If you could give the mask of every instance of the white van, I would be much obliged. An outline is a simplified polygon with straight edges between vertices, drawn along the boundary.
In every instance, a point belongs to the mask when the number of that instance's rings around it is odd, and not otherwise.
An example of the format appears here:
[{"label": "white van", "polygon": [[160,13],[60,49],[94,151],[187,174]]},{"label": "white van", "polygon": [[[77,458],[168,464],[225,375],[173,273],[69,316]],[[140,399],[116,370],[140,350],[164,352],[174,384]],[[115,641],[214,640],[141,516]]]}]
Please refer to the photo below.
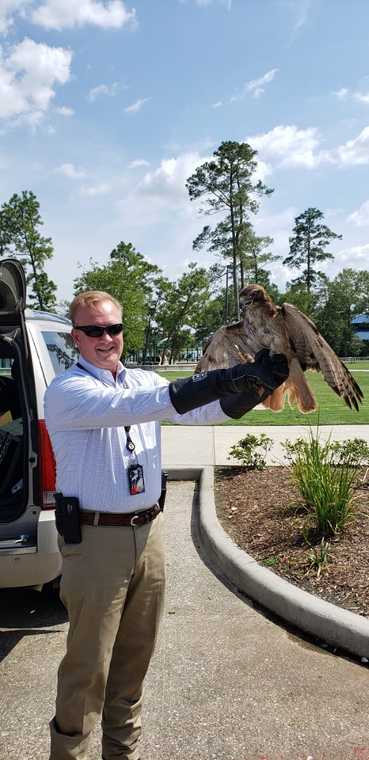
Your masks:
[{"label": "white van", "polygon": [[43,401],[45,390],[55,375],[64,370],[77,360],[70,333],[72,325],[68,320],[53,314],[25,309],[26,299],[26,282],[23,268],[16,259],[0,260],[0,588],[32,586],[40,587],[60,575],[61,560],[57,544],[54,497],[55,485],[55,463],[43,416]]}]

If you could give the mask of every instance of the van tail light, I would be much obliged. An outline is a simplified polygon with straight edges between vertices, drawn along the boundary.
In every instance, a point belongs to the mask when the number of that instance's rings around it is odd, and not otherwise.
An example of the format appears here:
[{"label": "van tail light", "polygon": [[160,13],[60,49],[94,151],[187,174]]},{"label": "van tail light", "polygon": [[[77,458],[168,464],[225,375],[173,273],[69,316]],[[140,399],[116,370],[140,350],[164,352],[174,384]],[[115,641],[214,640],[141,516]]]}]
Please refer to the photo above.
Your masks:
[{"label": "van tail light", "polygon": [[55,460],[50,440],[44,420],[39,420],[38,424],[39,436],[39,452],[40,474],[40,485],[41,509],[55,509],[55,504],[54,494],[56,489],[56,467]]}]

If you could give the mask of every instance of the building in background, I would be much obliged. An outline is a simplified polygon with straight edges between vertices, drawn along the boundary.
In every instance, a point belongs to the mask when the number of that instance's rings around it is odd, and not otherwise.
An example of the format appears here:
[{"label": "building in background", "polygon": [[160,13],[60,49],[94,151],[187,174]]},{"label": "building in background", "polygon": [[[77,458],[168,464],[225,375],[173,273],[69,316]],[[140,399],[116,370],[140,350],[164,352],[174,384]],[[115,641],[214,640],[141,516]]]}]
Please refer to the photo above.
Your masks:
[{"label": "building in background", "polygon": [[358,315],[352,319],[352,324],[354,335],[361,340],[369,343],[369,314],[362,314]]}]

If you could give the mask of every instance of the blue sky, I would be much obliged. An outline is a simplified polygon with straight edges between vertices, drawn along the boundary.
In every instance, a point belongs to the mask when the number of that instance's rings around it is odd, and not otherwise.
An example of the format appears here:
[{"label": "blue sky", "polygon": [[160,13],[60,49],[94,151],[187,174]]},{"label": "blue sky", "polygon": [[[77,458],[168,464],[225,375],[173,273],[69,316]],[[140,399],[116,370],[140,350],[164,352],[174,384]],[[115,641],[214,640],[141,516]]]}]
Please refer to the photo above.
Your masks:
[{"label": "blue sky", "polygon": [[[206,253],[193,254],[192,242],[206,221],[185,194],[185,180],[224,140],[248,141],[258,152],[258,175],[274,190],[253,220],[257,233],[274,237],[273,252],[286,257],[294,218],[312,205],[324,212],[326,223],[344,238],[330,247],[336,258],[324,268],[330,277],[344,267],[369,268],[369,6],[366,0],[205,0],[138,0],[134,3],[111,0],[0,0],[0,203],[24,189],[34,190],[40,202],[45,234],[52,236],[56,252],[47,272],[57,282],[59,299],[71,298],[79,261],[85,267],[90,257],[103,263],[119,240],[129,241],[174,279],[192,259],[208,265],[212,260]],[[281,287],[292,274],[276,262],[272,276]]]}]

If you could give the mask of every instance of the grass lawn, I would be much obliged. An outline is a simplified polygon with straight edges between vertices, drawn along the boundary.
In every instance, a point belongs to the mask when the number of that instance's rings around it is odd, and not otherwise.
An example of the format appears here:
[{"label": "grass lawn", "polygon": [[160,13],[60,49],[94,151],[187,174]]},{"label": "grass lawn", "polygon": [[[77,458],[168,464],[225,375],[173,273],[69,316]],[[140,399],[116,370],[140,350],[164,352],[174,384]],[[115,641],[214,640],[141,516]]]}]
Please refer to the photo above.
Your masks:
[{"label": "grass lawn", "polygon": [[346,363],[346,365],[350,371],[355,370],[363,369],[368,370],[369,368],[369,360],[362,360],[364,361],[360,361],[351,363]]},{"label": "grass lawn", "polygon": [[[359,412],[349,409],[346,405],[330,388],[318,373],[312,372],[307,373],[308,381],[319,404],[319,413],[314,413],[303,415],[297,409],[289,407],[287,402],[284,410],[278,413],[274,413],[267,410],[259,410],[250,412],[238,420],[232,420],[221,424],[232,425],[315,425],[319,422],[320,425],[345,424],[369,424],[369,372],[355,372],[359,367],[363,369],[366,363],[369,370],[369,362],[362,362],[357,364],[348,365],[364,394],[364,399]],[[159,373],[171,381],[177,377],[188,377],[192,373],[184,371]]]}]

